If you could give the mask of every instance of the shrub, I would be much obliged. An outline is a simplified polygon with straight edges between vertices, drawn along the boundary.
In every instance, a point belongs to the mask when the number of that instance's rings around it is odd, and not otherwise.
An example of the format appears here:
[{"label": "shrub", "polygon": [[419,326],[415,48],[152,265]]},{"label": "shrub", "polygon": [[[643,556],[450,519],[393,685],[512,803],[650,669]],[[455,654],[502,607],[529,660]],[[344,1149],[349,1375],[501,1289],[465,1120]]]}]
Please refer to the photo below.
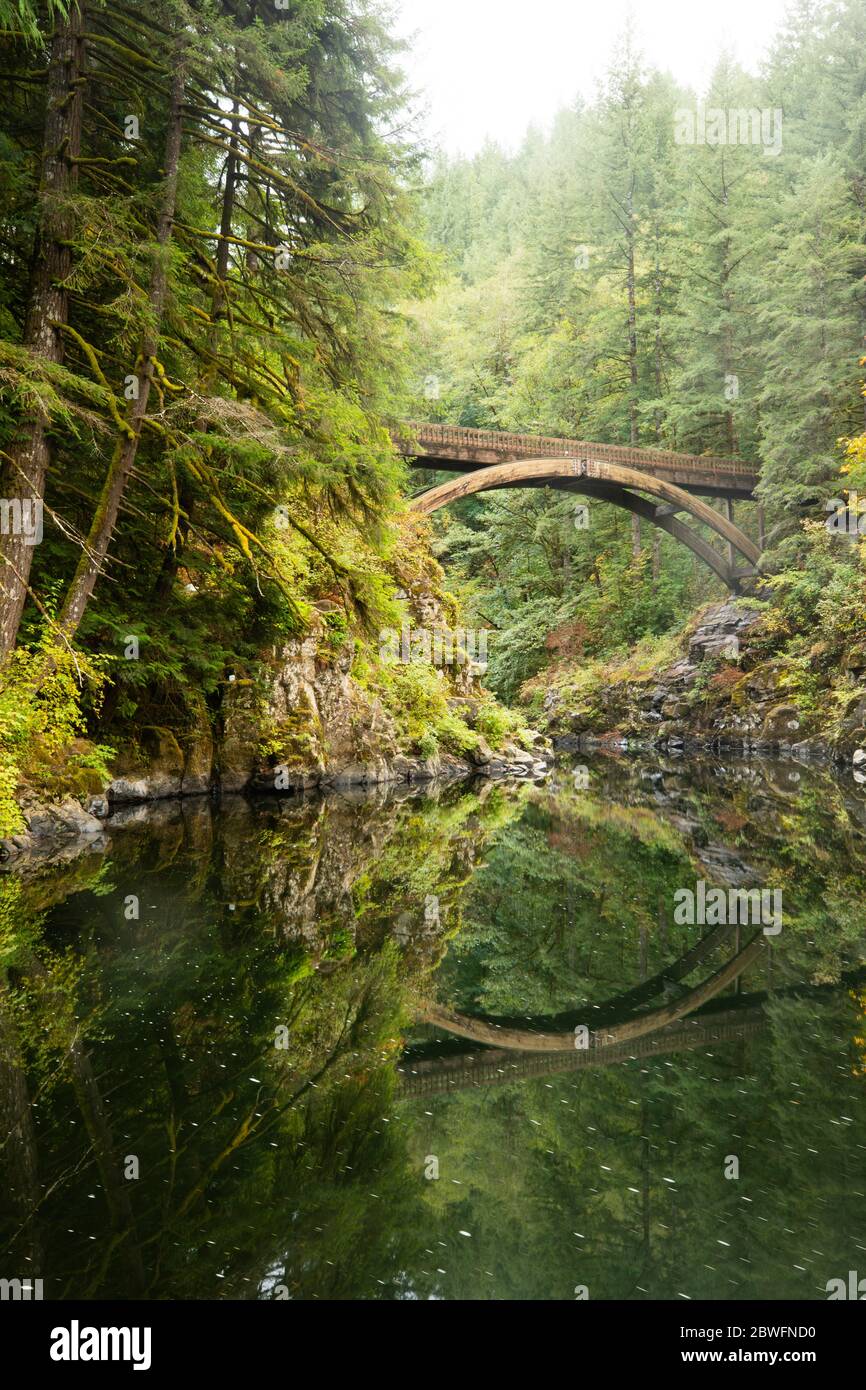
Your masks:
[{"label": "shrub", "polygon": [[84,733],[86,721],[85,701],[95,710],[99,703],[105,680],[104,666],[92,657],[44,644],[33,651],[18,649],[0,670],[0,836],[7,836],[23,829],[23,821],[15,798],[19,787],[29,774],[42,782],[55,797],[68,790],[57,772],[65,763],[71,772],[88,770],[108,779],[107,760],[114,750],[95,745],[69,759],[69,746]]},{"label": "shrub", "polygon": [[478,734],[469,728],[455,712],[447,710],[436,721],[433,731],[438,743],[448,751],[459,757],[466,756],[477,747],[479,739]]},{"label": "shrub", "polygon": [[475,728],[485,739],[493,749],[498,748],[508,737],[517,735],[521,732],[522,720],[519,715],[497,704],[490,703],[482,706],[475,720]]}]

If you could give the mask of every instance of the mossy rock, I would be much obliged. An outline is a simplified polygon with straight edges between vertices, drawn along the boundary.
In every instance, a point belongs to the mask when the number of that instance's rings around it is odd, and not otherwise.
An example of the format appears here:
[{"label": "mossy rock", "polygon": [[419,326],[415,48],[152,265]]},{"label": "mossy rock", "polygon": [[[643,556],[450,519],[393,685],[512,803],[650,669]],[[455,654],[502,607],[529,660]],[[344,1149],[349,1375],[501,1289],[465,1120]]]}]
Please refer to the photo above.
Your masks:
[{"label": "mossy rock", "polygon": [[88,740],[78,738],[59,750],[38,739],[32,744],[27,764],[23,771],[23,784],[40,792],[48,792],[52,801],[61,801],[69,797],[80,800],[99,795],[104,791],[106,780],[104,773],[93,763],[98,762],[98,754],[94,744]]},{"label": "mossy rock", "polygon": [[759,736],[761,741],[791,743],[801,741],[805,736],[803,713],[791,704],[780,704],[773,707],[766,716]]},{"label": "mossy rock", "polygon": [[321,720],[312,708],[307,700],[280,718],[269,721],[260,743],[260,754],[274,765],[283,765],[293,768],[321,765],[323,756],[324,736]]}]

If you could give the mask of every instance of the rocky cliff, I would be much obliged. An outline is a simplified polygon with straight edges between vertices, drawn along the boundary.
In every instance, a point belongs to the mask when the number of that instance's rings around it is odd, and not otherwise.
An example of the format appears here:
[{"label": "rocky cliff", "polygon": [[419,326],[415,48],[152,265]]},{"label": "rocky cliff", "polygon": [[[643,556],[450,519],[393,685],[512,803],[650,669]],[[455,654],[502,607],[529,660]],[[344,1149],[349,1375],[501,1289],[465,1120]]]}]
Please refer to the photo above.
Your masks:
[{"label": "rocky cliff", "polygon": [[[52,777],[47,785],[21,787],[19,799],[26,829],[0,842],[0,857],[69,852],[100,836],[105,818],[119,806],[171,798],[242,792],[275,794],[457,779],[463,777],[533,777],[545,773],[549,742],[499,705],[482,684],[483,668],[470,659],[455,659],[437,668],[431,661],[388,660],[373,640],[350,635],[335,604],[324,601],[315,607],[305,635],[263,652],[253,670],[228,673],[217,702],[190,699],[177,717],[157,703],[151,709],[155,722],[116,724],[102,735],[118,749],[107,784],[63,789],[63,777]],[[402,614],[414,633],[448,633],[457,607],[440,588],[441,570],[423,546],[422,559],[403,553],[404,571],[395,568]]]},{"label": "rocky cliff", "polygon": [[805,699],[802,668],[795,671],[783,652],[774,653],[763,610],[749,601],[732,600],[707,606],[684,633],[677,654],[662,664],[626,662],[582,673],[559,674],[542,691],[538,679],[528,691],[532,719],[556,740],[664,750],[736,752],[748,755],[770,755],[851,765],[858,780],[866,780],[866,655],[866,645],[849,648],[831,682],[816,672],[814,688]]}]

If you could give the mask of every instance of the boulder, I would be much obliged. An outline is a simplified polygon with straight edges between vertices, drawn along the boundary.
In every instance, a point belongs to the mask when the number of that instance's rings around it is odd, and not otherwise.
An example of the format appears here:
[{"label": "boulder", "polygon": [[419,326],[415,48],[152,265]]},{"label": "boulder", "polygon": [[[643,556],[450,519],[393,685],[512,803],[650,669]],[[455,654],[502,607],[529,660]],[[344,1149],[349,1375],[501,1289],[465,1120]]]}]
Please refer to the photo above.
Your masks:
[{"label": "boulder", "polygon": [[203,729],[190,735],[184,746],[184,764],[181,782],[181,791],[183,795],[200,794],[205,793],[210,789],[213,772],[214,744],[209,729]]},{"label": "boulder", "polygon": [[866,751],[866,695],[860,690],[852,692],[843,706],[839,730],[833,743],[833,750],[837,758],[846,761],[853,758],[856,751]]},{"label": "boulder", "polygon": [[760,741],[772,743],[777,742],[791,744],[798,741],[797,736],[802,728],[802,717],[800,711],[790,704],[780,704],[772,707],[765,717],[760,733]]},{"label": "boulder", "polygon": [[841,663],[841,669],[856,675],[866,671],[866,644],[861,643],[847,650],[843,655]]},{"label": "boulder", "polygon": [[687,717],[691,710],[691,706],[688,701],[683,700],[672,697],[668,697],[664,702],[661,708],[661,713],[665,718],[672,719],[683,719]]},{"label": "boulder", "polygon": [[102,822],[71,796],[58,803],[46,804],[33,802],[21,807],[26,829],[0,842],[0,861],[17,860],[69,859],[88,851],[105,848],[107,842]]},{"label": "boulder", "polygon": [[115,776],[107,788],[110,803],[174,797],[180,795],[184,766],[184,756],[175,734],[169,729],[157,726],[146,726],[140,730],[138,745],[122,752],[115,765]]},{"label": "boulder", "polygon": [[468,753],[469,762],[474,766],[479,767],[490,764],[497,760],[496,756],[485,740],[480,736],[477,743]]}]

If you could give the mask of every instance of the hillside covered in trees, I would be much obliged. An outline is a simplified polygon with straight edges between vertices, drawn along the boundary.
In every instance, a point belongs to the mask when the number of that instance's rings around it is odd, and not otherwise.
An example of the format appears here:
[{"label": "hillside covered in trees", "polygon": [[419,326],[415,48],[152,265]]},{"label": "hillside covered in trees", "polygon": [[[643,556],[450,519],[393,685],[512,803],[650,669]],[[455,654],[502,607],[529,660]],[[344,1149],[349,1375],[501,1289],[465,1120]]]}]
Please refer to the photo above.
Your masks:
[{"label": "hillside covered in trees", "polygon": [[[577,101],[510,155],[491,143],[473,159],[433,158],[412,125],[398,47],[376,8],[358,0],[303,0],[283,6],[167,0],[145,7],[110,0],[18,5],[1,3],[0,278],[0,832],[20,830],[22,788],[38,797],[165,794],[268,783],[285,768],[281,789],[306,788],[333,774],[365,782],[406,773],[405,754],[435,774],[443,757],[479,764],[533,747],[524,719],[495,703],[528,700],[537,721],[547,686],[599,688],[633,651],[651,672],[698,609],[724,592],[676,541],[595,500],[577,516],[573,499],[541,488],[478,495],[423,523],[406,508],[425,472],[408,473],[391,433],[408,418],[753,460],[761,471],[756,501],[739,504],[738,524],[767,544],[750,600],[764,612],[764,657],[781,659],[784,698],[838,713],[860,688],[846,654],[861,632],[865,606],[855,498],[866,482],[862,356],[866,259],[866,7],[861,0],[798,0],[759,77],[722,55],[704,98],[646,66],[627,31],[593,102]],[[490,653],[484,690],[476,670],[386,661],[383,635],[406,626],[485,629]],[[827,506],[848,495],[855,535],[833,536],[823,523]]]},{"label": "hillside covered in trees", "polygon": [[[403,134],[403,92],[393,41],[372,7],[349,0],[311,0],[292,5],[59,3],[46,7],[0,5],[0,78],[5,96],[0,147],[0,491],[4,509],[0,556],[0,832],[21,825],[13,803],[22,778],[47,796],[104,787],[122,744],[128,762],[179,761],[185,788],[207,789],[213,739],[224,734],[222,781],[242,784],[258,757],[272,764],[326,761],[322,710],[288,708],[279,728],[265,710],[275,679],[262,662],[306,641],[305,657],[350,678],[355,726],[389,723],[384,741],[430,756],[471,749],[476,737],[448,706],[450,672],[384,671],[378,634],[404,621],[406,593],[422,589],[443,621],[454,616],[416,530],[403,518],[403,469],[387,429],[400,415],[406,323],[395,306],[430,286],[432,259],[418,236],[419,153]],[[243,724],[244,771],[236,773],[233,722]],[[486,727],[494,745],[507,727],[501,716]]]},{"label": "hillside covered in trees", "polygon": [[[703,97],[644,65],[634,36],[625,34],[595,101],[562,110],[548,136],[532,129],[514,155],[491,143],[472,159],[439,159],[425,196],[428,236],[448,267],[445,283],[415,313],[417,415],[456,424],[747,459],[759,464],[761,501],[769,544],[759,596],[780,606],[779,625],[802,643],[801,657],[820,638],[830,670],[844,639],[863,622],[862,568],[855,544],[829,540],[820,525],[828,500],[864,490],[863,334],[866,303],[866,10],[861,0],[798,0],[761,76],[751,76],[722,54]],[[717,581],[671,538],[602,503],[577,516],[574,499],[534,490],[482,494],[436,518],[436,550],[477,620],[495,627],[489,676],[498,693],[512,700],[527,679],[569,664],[624,655],[636,642],[676,630],[697,605],[722,594]],[[738,505],[736,521],[757,538],[756,506]]]}]

